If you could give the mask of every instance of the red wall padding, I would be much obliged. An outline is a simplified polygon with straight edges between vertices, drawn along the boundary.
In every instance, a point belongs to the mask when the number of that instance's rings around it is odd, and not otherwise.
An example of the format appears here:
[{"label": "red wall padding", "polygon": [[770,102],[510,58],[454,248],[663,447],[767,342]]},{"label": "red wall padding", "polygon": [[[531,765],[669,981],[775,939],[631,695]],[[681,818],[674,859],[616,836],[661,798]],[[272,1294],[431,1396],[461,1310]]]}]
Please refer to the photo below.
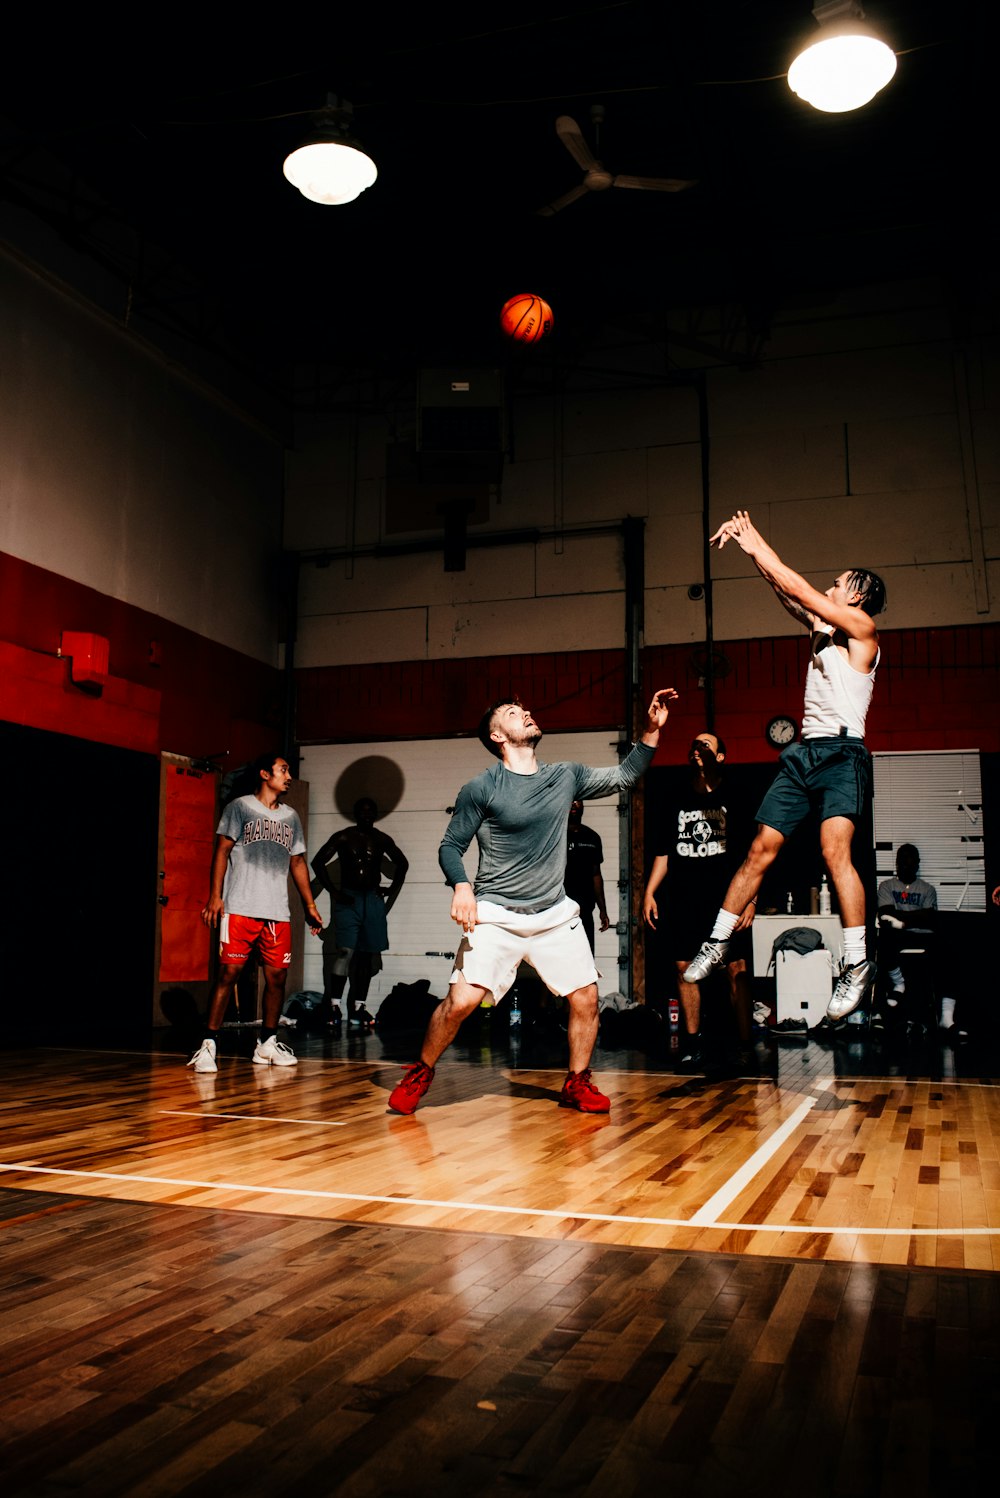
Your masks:
[{"label": "red wall padding", "polygon": [[[343,742],[472,734],[483,708],[509,691],[521,695],[548,732],[611,728],[624,721],[625,651],[581,651],[430,662],[315,668],[297,672],[297,730],[300,743]],[[882,632],[882,654],[867,739],[872,750],[1000,749],[1000,625]],[[800,720],[807,649],[805,636],[718,642],[716,648],[715,723],[727,743],[730,759],[745,763],[767,762],[777,757],[763,736],[768,720],[780,712]],[[706,726],[705,691],[699,680],[704,651],[689,644],[646,648],[642,658],[646,695],[656,687],[675,686],[681,695],[658,753],[657,763],[680,763],[692,735]]]},{"label": "red wall padding", "polygon": [[[279,671],[164,619],[0,551],[0,640],[19,669],[6,671],[0,687],[0,715],[7,720],[108,744],[202,757],[229,751],[228,765],[239,765],[267,748],[278,748],[283,718],[283,683]],[[69,660],[55,660],[64,630],[89,631],[109,638],[111,683],[98,697],[69,683]]]},{"label": "red wall padding", "polygon": [[[277,743],[282,728],[283,690],[280,672],[161,618],[0,552],[0,639],[20,668],[7,671],[0,696],[0,716],[16,721],[108,743],[201,756],[228,752],[232,766]],[[614,729],[625,720],[625,649],[564,652],[304,669],[297,672],[297,738],[302,744],[471,735],[485,706],[510,692],[522,696],[549,732]],[[1000,624],[885,632],[868,737],[872,750],[1000,749]],[[778,712],[800,717],[807,646],[804,636],[716,643],[715,720],[734,762],[768,762],[776,757],[763,738],[766,722]],[[672,684],[681,693],[657,757],[659,763],[680,763],[692,735],[706,726],[703,649],[687,644],[651,647],[643,652],[644,693]],[[109,637],[113,689],[99,700],[66,683],[70,664],[54,660],[62,630],[83,629]]]}]

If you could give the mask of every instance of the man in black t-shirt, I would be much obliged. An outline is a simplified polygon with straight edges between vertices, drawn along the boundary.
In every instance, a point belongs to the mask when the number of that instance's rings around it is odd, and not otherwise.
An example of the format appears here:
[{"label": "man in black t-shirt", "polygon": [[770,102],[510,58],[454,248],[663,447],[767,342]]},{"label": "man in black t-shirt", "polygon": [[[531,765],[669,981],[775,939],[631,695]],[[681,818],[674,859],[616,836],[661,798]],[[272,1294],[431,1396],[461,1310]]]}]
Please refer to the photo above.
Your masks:
[{"label": "man in black t-shirt", "polygon": [[603,859],[602,842],[597,832],[582,823],[584,802],[576,798],[572,803],[568,819],[567,859],[565,877],[565,891],[580,907],[581,918],[592,952],[595,948],[594,909],[599,913],[602,933],[609,925],[601,866]]},{"label": "man in black t-shirt", "polygon": [[[741,852],[740,829],[734,828],[731,798],[724,789],[725,744],[720,736],[705,729],[694,738],[689,750],[690,779],[668,802],[654,838],[656,852],[644,894],[643,915],[647,926],[658,931],[668,958],[675,966],[686,1033],[681,1037],[681,1064],[692,1070],[700,1067],[702,1059],[701,1022],[701,994],[699,985],[682,981],[682,976],[699,947],[699,933],[718,908]],[[748,1053],[751,1045],[751,1000],[748,962],[750,943],[747,933],[738,933],[731,942],[725,967],[742,1050]]]}]

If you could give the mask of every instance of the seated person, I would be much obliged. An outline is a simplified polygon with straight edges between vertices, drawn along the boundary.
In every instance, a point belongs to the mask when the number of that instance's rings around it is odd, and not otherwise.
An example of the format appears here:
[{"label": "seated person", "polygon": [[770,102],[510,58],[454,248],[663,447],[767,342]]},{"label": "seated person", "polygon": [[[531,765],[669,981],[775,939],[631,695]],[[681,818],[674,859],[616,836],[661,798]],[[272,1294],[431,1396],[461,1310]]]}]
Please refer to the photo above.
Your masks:
[{"label": "seated person", "polygon": [[[894,876],[881,882],[878,888],[879,966],[889,985],[886,1002],[890,1010],[897,1009],[906,989],[906,982],[901,963],[903,953],[921,952],[933,962],[935,925],[937,912],[937,893],[934,885],[918,877],[920,854],[914,844],[904,843],[897,850]],[[941,1001],[950,1004],[953,1011],[954,1001]]]}]

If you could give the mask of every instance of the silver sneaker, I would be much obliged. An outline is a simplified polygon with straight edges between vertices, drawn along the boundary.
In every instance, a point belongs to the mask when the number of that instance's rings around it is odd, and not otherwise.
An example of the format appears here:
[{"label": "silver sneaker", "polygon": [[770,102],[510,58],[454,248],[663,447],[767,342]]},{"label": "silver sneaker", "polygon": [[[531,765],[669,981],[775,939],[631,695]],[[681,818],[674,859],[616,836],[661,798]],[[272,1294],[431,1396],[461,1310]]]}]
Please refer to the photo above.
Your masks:
[{"label": "silver sneaker", "polygon": [[688,965],[683,974],[684,982],[695,983],[702,981],[716,968],[721,966],[726,962],[729,945],[729,941],[709,939],[703,943],[693,960]]},{"label": "silver sneaker", "polygon": [[254,1063],[264,1065],[273,1065],[285,1067],[297,1065],[297,1058],[290,1048],[274,1036],[270,1036],[267,1041],[258,1041],[252,1058]]},{"label": "silver sneaker", "polygon": [[214,1073],[218,1070],[216,1062],[216,1043],[207,1037],[186,1065],[193,1068],[196,1073]]},{"label": "silver sneaker", "polygon": [[874,961],[865,960],[853,965],[842,964],[839,977],[826,1012],[828,1017],[834,1020],[843,1019],[856,1009],[875,980],[877,968]]}]

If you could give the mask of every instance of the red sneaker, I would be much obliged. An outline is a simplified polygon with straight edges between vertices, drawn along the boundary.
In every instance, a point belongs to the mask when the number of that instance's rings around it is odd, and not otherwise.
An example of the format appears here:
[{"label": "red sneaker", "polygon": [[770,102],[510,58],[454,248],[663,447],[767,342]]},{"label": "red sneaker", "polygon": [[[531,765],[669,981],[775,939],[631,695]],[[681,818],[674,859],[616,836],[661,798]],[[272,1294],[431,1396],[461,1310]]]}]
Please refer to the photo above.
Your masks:
[{"label": "red sneaker", "polygon": [[402,1080],[388,1097],[388,1108],[397,1113],[407,1115],[414,1112],[420,1100],[428,1089],[434,1076],[434,1069],[419,1061],[407,1069]]},{"label": "red sneaker", "polygon": [[568,1072],[563,1088],[560,1101],[560,1106],[576,1108],[580,1111],[590,1113],[602,1113],[610,1111],[610,1099],[600,1092],[593,1082],[589,1068],[579,1073]]}]

